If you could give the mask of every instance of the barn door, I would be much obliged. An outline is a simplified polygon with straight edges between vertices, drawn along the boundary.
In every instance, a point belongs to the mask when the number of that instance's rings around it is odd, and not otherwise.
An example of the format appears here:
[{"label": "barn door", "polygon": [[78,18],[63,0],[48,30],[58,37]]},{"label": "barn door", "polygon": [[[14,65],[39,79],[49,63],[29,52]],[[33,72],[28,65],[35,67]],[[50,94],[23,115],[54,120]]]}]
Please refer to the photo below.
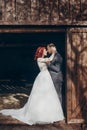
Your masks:
[{"label": "barn door", "polygon": [[67,77],[66,75],[67,79],[67,122],[70,123],[79,123],[86,122],[87,124],[87,28],[72,28],[67,31]]}]

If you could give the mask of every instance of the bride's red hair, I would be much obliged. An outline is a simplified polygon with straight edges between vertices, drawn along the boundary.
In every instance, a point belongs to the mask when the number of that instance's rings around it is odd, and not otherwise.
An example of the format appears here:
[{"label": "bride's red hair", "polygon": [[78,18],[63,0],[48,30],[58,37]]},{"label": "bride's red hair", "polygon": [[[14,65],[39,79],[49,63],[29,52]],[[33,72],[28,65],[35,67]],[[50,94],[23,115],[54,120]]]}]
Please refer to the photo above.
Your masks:
[{"label": "bride's red hair", "polygon": [[37,58],[41,58],[43,55],[44,49],[47,49],[44,47],[38,47],[36,51],[34,59],[37,60]]}]

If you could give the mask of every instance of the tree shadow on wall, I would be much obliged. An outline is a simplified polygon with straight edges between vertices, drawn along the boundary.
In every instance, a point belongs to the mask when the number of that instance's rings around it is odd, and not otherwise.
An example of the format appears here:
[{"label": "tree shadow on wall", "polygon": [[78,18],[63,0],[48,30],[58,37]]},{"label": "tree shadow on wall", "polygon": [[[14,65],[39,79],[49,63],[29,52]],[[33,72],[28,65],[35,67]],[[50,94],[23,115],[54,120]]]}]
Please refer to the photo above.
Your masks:
[{"label": "tree shadow on wall", "polygon": [[[71,48],[73,53],[75,57],[73,59],[72,54],[71,52],[71,55],[68,60],[69,60],[72,65],[73,63],[73,67],[70,67],[68,64],[67,68],[71,81],[74,85],[76,94],[75,96],[77,101],[78,101],[78,104],[75,105],[77,105],[76,107],[80,106],[78,107],[80,108],[79,112],[74,115],[75,116],[74,118],[78,119],[79,117],[83,117],[81,118],[85,120],[83,121],[87,123],[87,62],[86,58],[87,52],[87,44],[86,46],[82,46],[80,43],[78,46],[74,46],[72,43]],[[79,52],[79,49],[77,49],[81,46],[82,49]],[[68,42],[71,43],[71,41]],[[83,42],[82,40],[81,43]]]}]

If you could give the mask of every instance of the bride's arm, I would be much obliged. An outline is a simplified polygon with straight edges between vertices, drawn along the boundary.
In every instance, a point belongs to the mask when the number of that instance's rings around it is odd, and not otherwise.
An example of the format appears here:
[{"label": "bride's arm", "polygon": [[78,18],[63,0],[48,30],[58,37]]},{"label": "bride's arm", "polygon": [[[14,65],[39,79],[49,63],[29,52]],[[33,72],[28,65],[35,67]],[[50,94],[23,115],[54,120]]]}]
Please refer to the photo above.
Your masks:
[{"label": "bride's arm", "polygon": [[46,62],[51,62],[52,61],[54,57],[54,53],[48,58],[39,58],[37,59],[39,62],[48,63]]},{"label": "bride's arm", "polygon": [[47,58],[38,58],[37,61],[40,62],[45,63],[50,60]]}]

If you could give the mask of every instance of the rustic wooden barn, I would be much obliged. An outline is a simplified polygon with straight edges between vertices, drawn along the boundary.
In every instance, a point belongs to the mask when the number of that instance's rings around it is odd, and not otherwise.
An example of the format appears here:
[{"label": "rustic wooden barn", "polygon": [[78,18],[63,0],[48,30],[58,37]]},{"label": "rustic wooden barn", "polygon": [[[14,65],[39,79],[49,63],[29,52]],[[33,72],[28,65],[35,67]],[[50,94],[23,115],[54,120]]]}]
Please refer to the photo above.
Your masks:
[{"label": "rustic wooden barn", "polygon": [[[66,108],[65,113],[67,121],[67,123],[87,123],[87,1],[85,0],[77,0],[79,1],[73,0],[0,0],[0,47],[5,47],[12,46],[14,47],[21,46],[21,44],[10,44],[7,42],[2,42],[4,38],[4,33],[8,38],[8,34],[19,34],[23,33],[28,34],[33,34],[32,39],[35,34],[38,38],[41,33],[42,33],[42,35],[48,34],[50,39],[54,32],[54,34],[58,35],[58,39],[62,34],[63,36],[64,41],[60,40],[60,44],[56,39],[56,45],[59,46],[60,54],[63,48],[63,50],[62,54],[64,54],[65,62],[64,66],[66,71],[64,71],[65,85],[65,106],[66,104],[65,110]],[[51,42],[45,40],[41,37],[43,39],[42,42],[39,38],[35,39],[37,40],[44,43],[47,42]],[[37,47],[38,43],[34,44],[31,42],[33,47]],[[28,42],[25,46],[27,46]]]}]

